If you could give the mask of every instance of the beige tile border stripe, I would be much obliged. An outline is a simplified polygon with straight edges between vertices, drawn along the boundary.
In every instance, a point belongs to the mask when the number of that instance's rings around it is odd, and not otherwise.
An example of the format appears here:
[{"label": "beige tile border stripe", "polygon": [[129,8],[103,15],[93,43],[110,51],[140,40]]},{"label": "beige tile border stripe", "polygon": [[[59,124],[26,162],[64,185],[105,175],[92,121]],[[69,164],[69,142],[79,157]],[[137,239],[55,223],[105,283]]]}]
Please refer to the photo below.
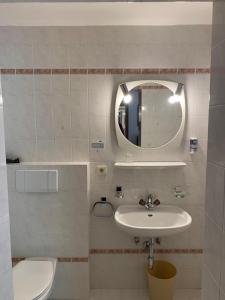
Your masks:
[{"label": "beige tile border stripe", "polygon": [[2,68],[0,71],[2,75],[46,75],[50,74],[59,75],[67,74],[80,75],[90,74],[103,75],[135,75],[140,74],[144,75],[159,74],[206,74],[210,73],[210,68],[139,68],[118,68],[114,69],[100,68],[96,69],[66,68],[62,69],[54,68],[28,68],[24,69],[8,68]]},{"label": "beige tile border stripe", "polygon": [[[89,258],[87,257],[59,257],[57,258],[58,262],[88,262]],[[12,257],[12,263],[14,264],[26,259],[26,257]]]},{"label": "beige tile border stripe", "polygon": [[[91,249],[90,252],[90,254],[140,254],[147,253],[148,251],[144,249]],[[155,253],[162,254],[201,254],[203,253],[203,249],[155,249]]]},{"label": "beige tile border stripe", "polygon": [[[100,254],[143,254],[147,253],[147,251],[143,249],[91,249],[90,252],[91,255]],[[203,249],[155,249],[155,253],[160,254],[201,254],[203,253]],[[58,262],[87,262],[89,261],[89,257],[59,257],[57,258]],[[17,263],[25,259],[25,257],[13,257],[12,260],[13,264]]]}]

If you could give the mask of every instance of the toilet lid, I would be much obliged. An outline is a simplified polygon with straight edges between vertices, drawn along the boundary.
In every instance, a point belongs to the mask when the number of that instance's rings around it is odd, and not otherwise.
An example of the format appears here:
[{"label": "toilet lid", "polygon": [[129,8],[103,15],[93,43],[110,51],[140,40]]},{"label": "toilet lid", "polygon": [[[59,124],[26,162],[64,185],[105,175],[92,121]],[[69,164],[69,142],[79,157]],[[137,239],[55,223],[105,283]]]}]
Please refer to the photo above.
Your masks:
[{"label": "toilet lid", "polygon": [[14,296],[14,300],[32,300],[41,296],[44,292],[46,290],[51,286],[53,280],[54,270],[52,262],[48,261],[31,261],[25,260],[17,264],[13,269],[13,274]]}]

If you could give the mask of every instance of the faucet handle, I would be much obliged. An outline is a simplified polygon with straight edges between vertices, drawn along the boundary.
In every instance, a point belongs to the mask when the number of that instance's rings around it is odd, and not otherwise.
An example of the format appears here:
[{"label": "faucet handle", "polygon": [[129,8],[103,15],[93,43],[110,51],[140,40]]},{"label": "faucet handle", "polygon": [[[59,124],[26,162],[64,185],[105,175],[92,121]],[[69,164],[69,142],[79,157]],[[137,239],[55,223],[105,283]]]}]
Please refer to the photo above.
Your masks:
[{"label": "faucet handle", "polygon": [[145,206],[146,204],[146,203],[142,198],[141,200],[140,198],[139,203],[141,206]]},{"label": "faucet handle", "polygon": [[161,200],[157,199],[152,203],[156,206],[160,205],[160,201]]},{"label": "faucet handle", "polygon": [[148,199],[154,200],[158,198],[157,197],[155,193],[149,193],[148,195]]}]

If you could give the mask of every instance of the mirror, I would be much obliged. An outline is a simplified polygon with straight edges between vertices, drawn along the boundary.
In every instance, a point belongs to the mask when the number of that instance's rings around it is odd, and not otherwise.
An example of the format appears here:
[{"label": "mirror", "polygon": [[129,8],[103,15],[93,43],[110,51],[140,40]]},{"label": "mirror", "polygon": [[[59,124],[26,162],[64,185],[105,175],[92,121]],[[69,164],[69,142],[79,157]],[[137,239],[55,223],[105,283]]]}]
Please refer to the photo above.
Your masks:
[{"label": "mirror", "polygon": [[120,84],[117,95],[116,112],[116,120],[117,136],[120,132],[120,140],[122,135],[128,142],[136,147],[143,148],[156,148],[161,147],[171,142],[177,135],[182,125],[184,110],[184,91],[183,84],[171,82],[147,80]]}]

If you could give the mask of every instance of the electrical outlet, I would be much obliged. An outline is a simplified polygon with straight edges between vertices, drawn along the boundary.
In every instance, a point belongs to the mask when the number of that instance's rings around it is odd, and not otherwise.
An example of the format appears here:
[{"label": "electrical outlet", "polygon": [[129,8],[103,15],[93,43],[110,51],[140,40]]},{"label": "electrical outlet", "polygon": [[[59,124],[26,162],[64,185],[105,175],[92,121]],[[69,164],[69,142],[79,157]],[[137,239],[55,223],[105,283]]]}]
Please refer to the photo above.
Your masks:
[{"label": "electrical outlet", "polygon": [[107,165],[98,165],[96,168],[97,174],[101,176],[106,176],[107,175],[108,169]]}]

